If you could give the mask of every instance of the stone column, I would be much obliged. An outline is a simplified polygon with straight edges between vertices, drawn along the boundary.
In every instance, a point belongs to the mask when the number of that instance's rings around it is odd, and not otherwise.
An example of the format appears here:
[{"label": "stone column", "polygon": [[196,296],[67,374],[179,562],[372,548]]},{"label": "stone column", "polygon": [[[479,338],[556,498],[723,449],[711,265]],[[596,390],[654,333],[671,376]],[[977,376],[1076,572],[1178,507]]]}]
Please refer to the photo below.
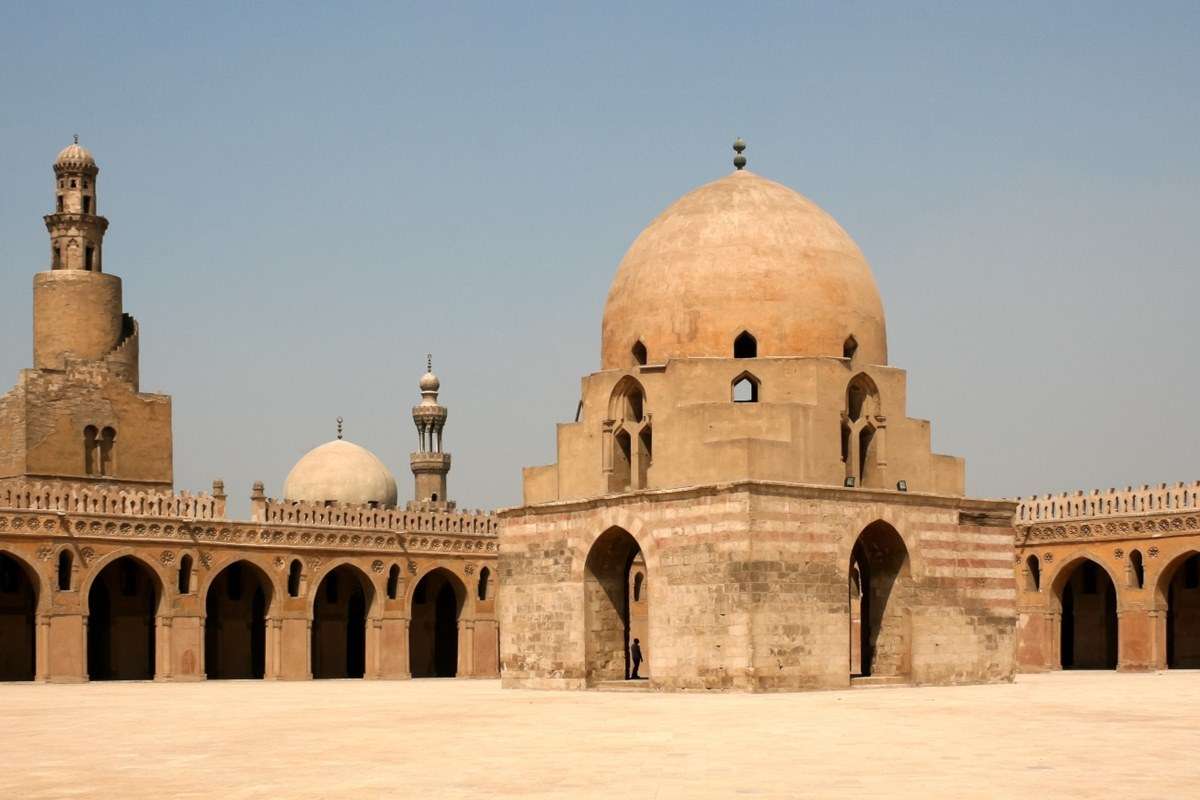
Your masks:
[{"label": "stone column", "polygon": [[474,651],[475,622],[471,620],[465,620],[460,623],[460,653],[458,677],[471,677],[475,674]]},{"label": "stone column", "polygon": [[171,630],[172,618],[168,616],[156,616],[155,648],[156,652],[156,671],[154,680],[172,681],[173,673],[172,665],[173,659]]},{"label": "stone column", "polygon": [[35,648],[35,680],[39,682],[47,682],[51,679],[49,650],[50,644],[50,628],[51,620],[48,614],[40,613],[36,615]]}]

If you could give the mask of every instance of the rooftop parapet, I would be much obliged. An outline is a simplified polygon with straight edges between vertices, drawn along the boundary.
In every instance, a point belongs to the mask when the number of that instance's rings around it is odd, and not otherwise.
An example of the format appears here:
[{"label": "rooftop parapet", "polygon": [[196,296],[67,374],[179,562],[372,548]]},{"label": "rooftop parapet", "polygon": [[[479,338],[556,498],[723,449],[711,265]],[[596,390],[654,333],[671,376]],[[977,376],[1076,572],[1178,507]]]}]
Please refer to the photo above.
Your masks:
[{"label": "rooftop parapet", "polygon": [[1134,515],[1200,507],[1200,480],[1190,484],[1180,483],[1170,486],[1164,483],[1156,487],[1144,484],[1139,490],[1129,486],[1123,490],[1112,488],[1105,491],[1097,489],[1086,494],[1082,489],[1072,493],[1037,495],[1026,498],[1015,498],[1018,504],[1014,513],[1014,524],[1018,525],[1035,523],[1039,521]]},{"label": "rooftop parapet", "polygon": [[477,510],[457,510],[440,504],[410,503],[403,509],[373,507],[365,505],[327,504],[303,501],[278,500],[259,496],[251,496],[252,522],[266,524],[277,524],[421,533],[465,533],[488,536],[498,535],[499,522],[494,513]]},{"label": "rooftop parapet", "polygon": [[186,492],[138,491],[55,482],[35,482],[13,479],[0,482],[0,508],[38,510],[68,513],[107,514],[126,516],[225,520],[226,500],[220,482],[214,482],[214,494],[194,494]]}]

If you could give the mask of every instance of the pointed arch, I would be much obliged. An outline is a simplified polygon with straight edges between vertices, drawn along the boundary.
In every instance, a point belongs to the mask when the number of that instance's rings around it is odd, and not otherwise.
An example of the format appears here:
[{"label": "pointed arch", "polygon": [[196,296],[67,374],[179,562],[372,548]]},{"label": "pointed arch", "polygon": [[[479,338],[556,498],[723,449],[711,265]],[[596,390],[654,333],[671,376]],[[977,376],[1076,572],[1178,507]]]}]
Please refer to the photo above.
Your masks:
[{"label": "pointed arch", "polygon": [[757,346],[757,340],[748,330],[744,330],[736,336],[733,343],[733,356],[736,359],[749,358],[757,358],[758,353]]},{"label": "pointed arch", "polygon": [[755,375],[748,371],[741,371],[731,382],[731,400],[736,403],[759,403],[761,382]]},{"label": "pointed arch", "polygon": [[436,566],[426,571],[414,584],[410,605],[409,647],[410,673],[413,677],[454,677],[458,675],[460,624],[467,612],[467,588],[461,577],[452,570],[443,566]]}]

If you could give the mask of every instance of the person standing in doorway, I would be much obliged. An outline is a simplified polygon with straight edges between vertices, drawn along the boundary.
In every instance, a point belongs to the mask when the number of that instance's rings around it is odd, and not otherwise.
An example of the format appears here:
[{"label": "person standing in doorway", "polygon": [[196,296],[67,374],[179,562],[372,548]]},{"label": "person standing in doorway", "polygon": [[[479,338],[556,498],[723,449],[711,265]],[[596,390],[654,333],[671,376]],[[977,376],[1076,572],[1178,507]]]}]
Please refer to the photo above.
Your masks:
[{"label": "person standing in doorway", "polygon": [[632,668],[629,679],[639,679],[638,671],[643,658],[642,652],[639,639],[635,638],[630,648],[630,653],[632,664]]}]

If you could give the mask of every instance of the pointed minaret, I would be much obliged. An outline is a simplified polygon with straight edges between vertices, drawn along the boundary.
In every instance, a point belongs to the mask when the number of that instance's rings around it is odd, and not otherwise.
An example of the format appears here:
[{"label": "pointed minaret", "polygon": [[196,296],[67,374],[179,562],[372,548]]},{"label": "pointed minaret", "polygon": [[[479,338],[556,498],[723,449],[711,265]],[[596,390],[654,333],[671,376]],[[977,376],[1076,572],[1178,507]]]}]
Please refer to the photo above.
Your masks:
[{"label": "pointed minaret", "polygon": [[427,371],[421,378],[419,383],[422,399],[420,403],[413,407],[412,414],[419,438],[419,450],[410,455],[410,463],[414,478],[414,499],[420,503],[447,504],[447,475],[451,465],[450,455],[443,452],[443,432],[448,413],[446,408],[438,403],[440,381],[432,371],[431,356],[427,356]]}]

